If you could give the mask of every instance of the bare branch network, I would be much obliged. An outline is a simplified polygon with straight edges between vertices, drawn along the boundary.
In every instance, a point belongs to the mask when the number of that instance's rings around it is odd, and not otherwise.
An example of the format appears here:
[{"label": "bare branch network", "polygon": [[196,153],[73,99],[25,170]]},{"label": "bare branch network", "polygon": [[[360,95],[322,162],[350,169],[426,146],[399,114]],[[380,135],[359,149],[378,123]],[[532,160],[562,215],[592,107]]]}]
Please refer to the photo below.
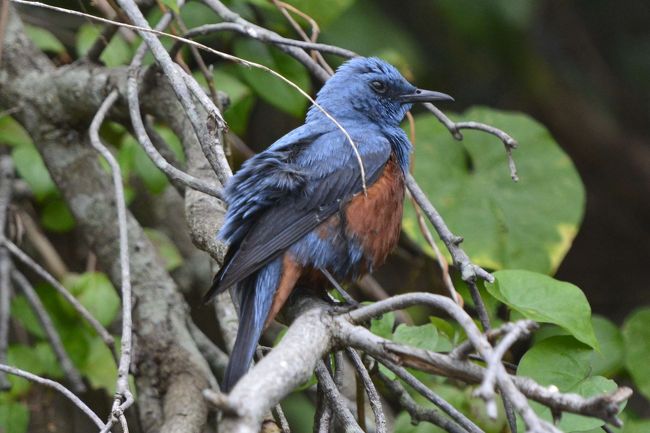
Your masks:
[{"label": "bare branch network", "polygon": [[[123,307],[120,351],[108,331],[47,271],[4,234],[12,190],[13,165],[9,156],[0,156],[0,386],[8,386],[5,374],[17,375],[60,392],[88,416],[101,432],[129,430],[124,412],[135,408],[127,376],[134,375],[138,398],[137,412],[143,432],[204,432],[207,424],[217,422],[220,432],[258,432],[263,422],[273,422],[281,432],[290,429],[277,403],[316,373],[318,406],[315,431],[388,431],[385,401],[375,385],[378,380],[415,422],[430,422],[451,433],[480,433],[482,429],[412,375],[405,367],[479,386],[474,394],[486,402],[489,415],[495,417],[500,401],[505,405],[512,432],[516,431],[514,412],[522,418],[528,433],[559,432],[557,427],[539,417],[528,404],[532,399],[552,409],[554,414],[573,413],[599,418],[611,426],[620,426],[619,405],[631,395],[628,388],[589,398],[559,392],[508,372],[501,360],[510,347],[537,327],[532,321],[520,321],[490,330],[489,319],[477,288],[478,280],[493,281],[493,276],[473,263],[461,247],[462,238],[452,233],[411,175],[406,180],[411,195],[449,251],[454,265],[474,296],[483,332],[459,304],[447,297],[426,293],[412,293],[390,297],[343,313],[340,309],[308,296],[295,297],[283,313],[291,324],[281,342],[261,359],[227,396],[219,392],[218,381],[228,357],[195,326],[179,287],[156,257],[156,251],[126,206],[119,165],[99,136],[99,128],[107,118],[128,127],[155,165],[165,173],[176,188],[170,201],[178,208],[184,207],[189,239],[220,264],[226,249],[213,238],[223,218],[222,186],[232,174],[222,142],[229,134],[219,108],[223,105],[210,78],[207,93],[175,59],[182,44],[189,44],[204,73],[209,72],[198,51],[203,50],[248,67],[259,68],[281,79],[288,80],[268,68],[192,41],[195,36],[230,32],[276,46],[302,63],[315,79],[324,82],[332,72],[321,52],[346,58],[357,55],[349,50],[316,42],[317,28],[312,19],[313,36],[308,36],[292,18],[302,13],[279,1],[272,1],[299,30],[300,40],[286,38],[244,19],[217,0],[203,0],[224,22],[185,30],[183,38],[164,33],[172,21],[183,25],[171,10],[165,12],[155,29],[151,29],[135,0],[117,0],[120,9],[115,14],[123,23],[25,0],[10,0],[26,7],[38,7],[80,15],[106,23],[107,27],[84,61],[58,68],[26,38],[18,13],[10,6],[3,39],[0,69],[0,106],[17,108],[12,114],[30,134],[96,258],[121,293]],[[119,361],[115,399],[110,414],[97,414],[61,384],[6,365],[11,287],[24,293],[42,325],[73,391],[84,391],[84,382],[69,358],[41,302],[19,267],[28,269],[54,287],[100,335]],[[366,327],[371,318],[420,304],[456,321],[469,338],[446,355],[390,341],[371,333]],[[117,25],[137,31],[144,41],[127,68],[106,68],[96,62]],[[511,178],[518,179],[511,153],[518,143],[506,133],[488,125],[472,122],[455,123],[431,104],[427,108],[459,140],[461,129],[475,129],[497,136],[505,145]],[[166,158],[168,144],[149,127],[148,116],[169,126],[180,139],[187,161],[185,168]],[[237,326],[235,310],[227,294],[218,297],[216,307],[220,330],[228,350],[232,345]],[[341,387],[347,364],[359,380],[356,406],[343,397]],[[410,393],[415,392],[434,404],[435,408],[420,406]],[[142,67],[145,53],[152,52],[157,66]],[[170,36],[177,42],[168,52],[159,39]],[[97,151],[110,164],[110,175],[97,162]],[[399,378],[391,380],[377,367],[382,364]],[[451,278],[446,279],[451,295],[457,300]],[[372,415],[364,415],[364,400],[368,400]],[[289,83],[313,103],[313,99],[293,83]],[[222,417],[209,417],[210,411],[219,411]]]}]

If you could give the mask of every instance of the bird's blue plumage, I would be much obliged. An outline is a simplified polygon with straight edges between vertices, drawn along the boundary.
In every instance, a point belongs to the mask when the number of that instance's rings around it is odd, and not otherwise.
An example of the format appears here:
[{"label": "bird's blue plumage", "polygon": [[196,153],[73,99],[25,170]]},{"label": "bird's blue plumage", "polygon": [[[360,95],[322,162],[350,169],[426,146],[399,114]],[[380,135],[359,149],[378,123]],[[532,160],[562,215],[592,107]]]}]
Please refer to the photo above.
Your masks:
[{"label": "bird's blue plumage", "polygon": [[[228,183],[225,194],[228,207],[225,223],[218,236],[231,245],[222,267],[206,297],[232,286],[240,304],[240,330],[226,375],[225,390],[229,389],[248,368],[260,335],[269,316],[276,291],[285,275],[281,258],[288,257],[303,269],[326,269],[340,279],[359,276],[360,272],[372,269],[374,252],[366,250],[368,243],[346,229],[345,210],[353,198],[362,192],[361,170],[352,145],[337,125],[322,112],[322,108],[338,121],[354,141],[363,162],[367,184],[369,188],[380,178],[389,159],[394,158],[403,174],[408,171],[411,145],[400,124],[411,105],[409,98],[420,91],[406,81],[392,65],[375,58],[357,58],[344,63],[319,92],[315,102],[321,107],[312,106],[307,114],[305,124],[285,135],[266,150],[248,160]],[[401,195],[393,205],[401,216]]]}]

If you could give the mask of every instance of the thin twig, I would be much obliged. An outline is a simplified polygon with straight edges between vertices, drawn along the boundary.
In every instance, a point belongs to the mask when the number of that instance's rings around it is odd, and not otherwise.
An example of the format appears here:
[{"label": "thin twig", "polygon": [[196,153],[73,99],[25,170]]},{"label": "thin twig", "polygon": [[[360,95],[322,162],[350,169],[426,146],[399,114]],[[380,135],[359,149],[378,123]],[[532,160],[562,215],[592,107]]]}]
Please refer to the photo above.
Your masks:
[{"label": "thin twig", "polygon": [[449,251],[454,261],[454,265],[458,267],[462,279],[467,282],[476,280],[476,278],[480,278],[489,282],[493,282],[494,278],[491,274],[476,265],[472,263],[467,255],[459,246],[463,239],[453,234],[449,229],[440,215],[428,199],[411,174],[407,174],[406,179],[406,185],[415,200],[427,217],[438,233],[441,239]]},{"label": "thin twig", "polygon": [[460,141],[464,138],[460,131],[463,129],[469,129],[482,131],[494,135],[502,141],[505,147],[511,178],[515,181],[519,180],[515,163],[511,152],[518,147],[517,141],[508,134],[498,128],[478,122],[471,121],[467,122],[454,122],[440,110],[431,103],[425,103],[424,105],[450,132],[455,139]]},{"label": "thin twig", "polygon": [[138,141],[141,145],[151,160],[173,183],[188,187],[223,200],[223,192],[221,188],[211,185],[203,180],[192,176],[173,166],[160,154],[151,141],[147,133],[141,116],[137,86],[137,79],[138,69],[132,68],[129,72],[129,77],[127,81],[127,91],[128,103],[132,125]]},{"label": "thin twig", "polygon": [[[284,45],[306,49],[332,54],[345,58],[351,58],[359,56],[355,52],[335,46],[321,43],[303,41],[286,38],[278,35],[268,34],[265,32],[260,32],[251,29],[242,24],[231,22],[221,22],[223,23],[206,24],[190,29],[183,37],[189,39],[224,31],[233,31],[264,43]],[[177,42],[172,48],[171,53],[179,49],[181,45]]]},{"label": "thin twig", "polygon": [[[356,283],[356,284],[365,296],[375,301],[389,298],[390,296],[386,290],[381,285],[371,274],[368,274]],[[407,312],[403,311],[396,311],[395,313],[397,322],[409,325],[413,325],[413,320]]]},{"label": "thin twig", "polygon": [[372,410],[375,418],[375,428],[377,433],[383,433],[387,432],[387,423],[385,414],[384,414],[381,402],[381,398],[375,387],[369,374],[359,354],[353,348],[347,348],[346,352],[357,372],[359,378],[363,384]]},{"label": "thin twig", "polygon": [[[289,22],[297,33],[302,37],[304,41],[315,43],[319,35],[320,29],[317,23],[313,18],[297,8],[288,3],[276,0],[271,0],[274,5],[280,10],[283,15]],[[309,22],[312,28],[312,36],[308,37],[301,27],[288,12],[289,10],[298,15]],[[334,73],[333,69],[330,66],[319,51],[312,50],[311,55],[330,75]]]},{"label": "thin twig", "polygon": [[[393,309],[402,308],[417,304],[424,304],[441,310],[450,315],[465,331],[469,339],[482,357],[489,363],[492,359],[493,348],[475,325],[471,317],[461,308],[450,299],[427,293],[411,293],[404,295],[398,295],[386,301],[381,301],[371,305],[362,307],[347,314],[350,320],[354,322],[358,320],[364,321]],[[503,396],[509,398],[531,432],[560,432],[555,427],[537,416],[528,403],[526,398],[513,382],[513,378],[507,373],[500,361],[495,367],[497,374],[496,382]]]},{"label": "thin twig", "polygon": [[131,360],[132,340],[132,300],[130,270],[128,235],[126,208],[121,171],[117,160],[99,138],[99,129],[107,113],[118,98],[118,92],[114,89],[106,98],[99,108],[90,125],[89,134],[91,144],[104,158],[111,168],[114,187],[117,212],[117,220],[119,232],[120,265],[121,271],[122,317],[122,334],[115,397],[111,413],[111,419],[119,419],[122,424],[126,423],[123,412],[133,403],[133,397],[129,389],[128,378]]},{"label": "thin twig", "polygon": [[280,426],[282,433],[292,433],[287,419],[280,404],[278,404],[273,408],[272,413],[276,422],[276,424]]},{"label": "thin twig", "polygon": [[417,423],[421,421],[426,421],[441,428],[445,431],[451,433],[467,433],[467,430],[462,428],[452,420],[442,415],[438,410],[431,408],[426,408],[418,404],[399,381],[390,379],[378,370],[377,374],[388,389],[398,400],[399,404],[411,415],[412,422]]},{"label": "thin twig", "polygon": [[359,306],[360,304],[344,289],[342,287],[331,274],[327,269],[321,267],[320,271],[328,280],[333,286],[338,293],[342,296],[346,303],[352,306]]},{"label": "thin twig", "polygon": [[105,425],[99,417],[82,401],[72,392],[59,383],[33,374],[15,367],[3,364],[0,364],[0,371],[17,376],[21,377],[28,380],[51,388],[61,393],[90,418],[99,429],[104,429]]},{"label": "thin twig", "polygon": [[352,433],[364,433],[347,406],[343,402],[344,399],[339,392],[335,383],[323,362],[319,361],[316,365],[315,373],[322,388],[328,402],[334,411],[334,414],[342,424],[345,431]]},{"label": "thin twig", "polygon": [[24,232],[29,242],[34,248],[41,258],[45,267],[50,271],[55,278],[61,279],[69,273],[68,269],[61,257],[45,234],[29,213],[19,208],[18,215],[24,228]]},{"label": "thin twig", "polygon": [[331,430],[332,414],[331,408],[325,397],[322,384],[318,383],[317,386],[317,393],[316,412],[314,416],[314,426],[313,433],[330,433]]},{"label": "thin twig", "polygon": [[49,341],[67,379],[72,384],[74,392],[81,393],[86,391],[86,387],[80,374],[72,362],[65,349],[58,333],[47,311],[43,305],[37,293],[24,275],[14,269],[12,272],[12,279],[21,290],[35,313]]},{"label": "thin twig", "polygon": [[114,339],[110,334],[88,310],[57,280],[49,273],[11,241],[5,238],[0,240],[1,244],[9,250],[12,255],[24,264],[29,267],[49,284],[67,300],[73,307],[93,328],[111,350],[114,350]]},{"label": "thin twig", "polygon": [[386,359],[380,359],[378,360],[402,380],[444,412],[460,426],[470,433],[484,433],[483,430],[454,407],[415,377],[404,368]]},{"label": "thin twig", "polygon": [[497,372],[497,366],[501,364],[501,360],[507,351],[514,343],[539,327],[534,321],[528,320],[523,320],[513,323],[509,323],[505,335],[502,339],[495,347],[490,358],[485,360],[487,367],[486,372],[480,387],[476,390],[475,395],[485,400],[487,413],[494,420],[497,416],[497,408],[495,398],[495,387]]},{"label": "thin twig", "polygon": [[[11,313],[10,262],[9,254],[4,246],[0,244],[0,363],[6,363],[8,346],[10,317]],[[5,229],[9,205],[11,201],[14,172],[13,163],[9,155],[0,155],[0,240],[5,239]],[[5,374],[0,374],[0,390],[7,390],[12,387]],[[9,4],[3,1],[2,8],[8,8]],[[3,27],[0,25],[0,40],[2,37]]]},{"label": "thin twig", "polygon": [[182,37],[156,30],[150,28],[141,13],[131,0],[120,0],[134,15],[135,21],[141,25],[126,24],[84,13],[28,0],[9,0],[13,2],[54,10],[64,13],[81,16],[102,22],[137,30],[148,43],[150,48],[155,47],[154,56],[159,55],[156,59],[162,61],[163,71],[179,91],[178,95],[198,136],[206,157],[213,167],[217,166],[216,173],[223,171],[230,173],[230,167],[218,167],[218,160],[214,157],[209,145],[207,135],[201,126],[205,123],[199,121],[190,99],[188,90],[178,73],[169,55],[159,41],[150,35],[165,36],[194,46],[236,63],[262,70],[283,81],[293,88],[309,101],[342,132],[353,150],[360,169],[363,191],[367,194],[366,174],[363,162],[357,146],[345,128],[328,112],[298,85],[272,69],[261,64],[250,61],[216,50],[205,45]]}]

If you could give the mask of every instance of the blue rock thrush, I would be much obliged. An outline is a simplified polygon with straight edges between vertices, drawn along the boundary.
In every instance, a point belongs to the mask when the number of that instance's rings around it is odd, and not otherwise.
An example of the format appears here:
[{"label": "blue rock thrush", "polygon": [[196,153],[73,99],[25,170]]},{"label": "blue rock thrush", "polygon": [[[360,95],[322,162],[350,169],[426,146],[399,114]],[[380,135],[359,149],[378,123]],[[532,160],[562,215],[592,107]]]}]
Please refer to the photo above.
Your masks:
[{"label": "blue rock thrush", "polygon": [[218,293],[232,286],[239,301],[240,326],[222,387],[227,393],[249,369],[261,333],[274,318],[296,286],[323,290],[329,285],[320,270],[325,269],[339,280],[356,279],[381,265],[398,241],[402,215],[404,191],[404,177],[408,170],[412,145],[399,125],[413,103],[452,100],[449,95],[415,88],[391,65],[376,58],[355,58],[343,64],[319,91],[316,102],[339,122],[353,140],[363,161],[367,191],[364,195],[360,167],[352,146],[338,126],[315,106],[310,107],[304,124],[282,137],[263,152],[248,160],[226,186],[227,215],[218,237],[230,244],[224,263],[204,299],[209,300]]}]

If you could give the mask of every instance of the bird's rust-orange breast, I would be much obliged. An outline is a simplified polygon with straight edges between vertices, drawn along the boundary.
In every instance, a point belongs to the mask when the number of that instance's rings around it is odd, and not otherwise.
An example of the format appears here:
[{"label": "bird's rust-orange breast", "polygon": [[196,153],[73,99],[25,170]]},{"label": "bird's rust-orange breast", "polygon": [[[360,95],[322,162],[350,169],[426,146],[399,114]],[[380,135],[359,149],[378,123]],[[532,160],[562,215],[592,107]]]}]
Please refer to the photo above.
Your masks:
[{"label": "bird's rust-orange breast", "polygon": [[392,156],[385,166],[382,174],[373,185],[367,189],[367,195],[360,193],[351,200],[346,210],[346,228],[348,233],[355,236],[360,242],[366,256],[372,260],[372,266],[376,268],[381,265],[399,240],[403,210],[404,186],[404,179],[403,174],[394,156]]}]

